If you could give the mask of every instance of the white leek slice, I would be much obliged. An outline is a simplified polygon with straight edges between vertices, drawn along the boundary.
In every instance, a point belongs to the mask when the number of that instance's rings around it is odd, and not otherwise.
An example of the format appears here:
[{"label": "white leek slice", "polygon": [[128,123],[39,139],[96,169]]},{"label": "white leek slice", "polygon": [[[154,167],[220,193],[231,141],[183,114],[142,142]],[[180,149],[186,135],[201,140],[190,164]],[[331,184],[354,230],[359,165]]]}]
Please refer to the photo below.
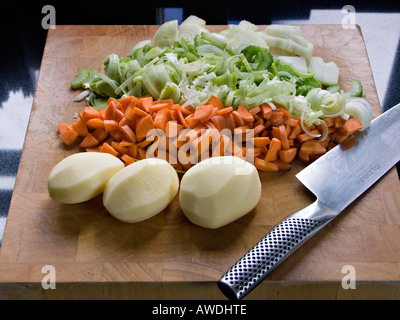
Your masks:
[{"label": "white leek slice", "polygon": [[294,35],[302,36],[301,35],[301,29],[299,26],[285,25],[269,25],[271,26],[267,26],[264,30],[264,33],[269,34],[269,35],[284,38],[289,38]]},{"label": "white leek slice", "polygon": [[186,37],[192,44],[194,41],[194,39],[197,34],[201,34],[203,32],[209,32],[206,28],[206,21],[194,15],[191,15],[182,22],[178,29],[178,35],[177,37],[179,41],[184,37]]},{"label": "white leek slice", "polygon": [[264,29],[263,36],[264,34],[264,39],[270,48],[274,48],[286,51],[299,56],[305,57],[306,59],[310,59],[312,56],[314,47],[312,43],[302,37],[301,32],[301,28],[297,26],[285,25],[270,25]]},{"label": "white leek slice", "polygon": [[237,25],[229,25],[229,29],[224,30],[219,33],[226,38],[227,48],[236,54],[240,54],[241,50],[250,45],[254,45],[266,48],[268,48],[268,46],[264,39],[264,35],[259,31],[257,26],[247,21],[243,20]]},{"label": "white leek slice", "polygon": [[291,53],[297,55],[305,57],[306,59],[310,59],[312,57],[313,49],[314,48],[312,43],[307,41],[307,42],[300,41],[301,38],[295,37],[296,40],[292,39],[284,38],[277,37],[265,34],[264,39],[268,46],[280,49]]},{"label": "white leek slice", "polygon": [[156,32],[153,38],[152,42],[153,46],[166,47],[172,47],[177,38],[178,32],[178,21],[176,20],[170,20],[161,25]]},{"label": "white leek slice", "polygon": [[369,126],[372,120],[373,115],[373,111],[371,106],[368,101],[364,98],[350,98],[345,101],[347,102],[346,103],[345,112],[351,116],[352,117],[356,119],[361,123],[363,127],[360,131],[362,131],[366,130]]},{"label": "white leek slice", "polygon": [[146,45],[150,46],[151,44],[151,40],[149,39],[145,39],[147,40],[143,40],[136,44],[132,49],[130,55],[133,56],[133,55],[136,50],[136,49],[145,47]]},{"label": "white leek slice", "polygon": [[83,91],[74,98],[73,101],[76,102],[82,101],[83,99],[90,95],[92,91],[90,90],[87,90]]},{"label": "white leek slice", "polygon": [[308,62],[308,68],[309,72],[314,73],[314,77],[320,81],[322,85],[327,86],[338,84],[339,74],[339,69],[337,65],[333,61],[326,63],[324,61],[321,57],[312,57]]},{"label": "white leek slice", "polygon": [[295,71],[303,73],[308,73],[307,61],[306,60],[304,57],[292,56],[280,56],[276,58],[279,59],[282,64],[290,65]]}]

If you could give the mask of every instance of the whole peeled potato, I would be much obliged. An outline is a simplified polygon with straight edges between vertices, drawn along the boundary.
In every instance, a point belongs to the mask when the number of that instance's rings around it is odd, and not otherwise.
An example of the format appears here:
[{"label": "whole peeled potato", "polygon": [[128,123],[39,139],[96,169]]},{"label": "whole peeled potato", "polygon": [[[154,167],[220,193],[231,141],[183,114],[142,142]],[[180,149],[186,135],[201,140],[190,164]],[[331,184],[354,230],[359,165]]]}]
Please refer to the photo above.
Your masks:
[{"label": "whole peeled potato", "polygon": [[103,203],[108,212],[114,217],[120,221],[129,223],[138,222],[149,218],[164,210],[177,194],[179,186],[179,179],[175,170],[167,161],[155,158],[148,158],[130,164],[120,171],[109,180],[105,188],[103,196]]},{"label": "whole peeled potato", "polygon": [[225,225],[241,217],[251,211],[259,202],[261,195],[261,184],[257,169],[250,163],[237,157],[231,156],[225,156],[221,157],[213,157],[200,162],[188,170],[184,175],[181,181],[179,196],[180,205],[187,218],[193,223],[202,227],[214,229]]},{"label": "whole peeled potato", "polygon": [[83,202],[91,199],[102,193],[108,180],[116,173],[124,167],[124,163],[121,160],[110,154],[97,152],[83,152],[71,155],[62,160],[52,169],[48,178],[48,191],[51,198],[57,201],[68,204],[74,204]]}]

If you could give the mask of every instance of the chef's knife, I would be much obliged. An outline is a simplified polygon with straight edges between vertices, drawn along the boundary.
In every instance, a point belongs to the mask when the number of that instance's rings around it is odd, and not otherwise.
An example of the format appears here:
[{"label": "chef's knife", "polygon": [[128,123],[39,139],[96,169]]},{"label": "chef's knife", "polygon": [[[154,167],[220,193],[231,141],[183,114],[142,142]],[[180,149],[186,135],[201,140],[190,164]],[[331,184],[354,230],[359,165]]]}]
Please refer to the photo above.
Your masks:
[{"label": "chef's knife", "polygon": [[400,103],[373,120],[367,130],[355,134],[351,142],[347,141],[337,146],[308,166],[296,175],[297,179],[311,191],[317,198],[314,203],[292,214],[283,220],[276,226],[223,275],[217,284],[228,299],[241,300],[297,249],[326,225],[381,177],[400,160]]}]

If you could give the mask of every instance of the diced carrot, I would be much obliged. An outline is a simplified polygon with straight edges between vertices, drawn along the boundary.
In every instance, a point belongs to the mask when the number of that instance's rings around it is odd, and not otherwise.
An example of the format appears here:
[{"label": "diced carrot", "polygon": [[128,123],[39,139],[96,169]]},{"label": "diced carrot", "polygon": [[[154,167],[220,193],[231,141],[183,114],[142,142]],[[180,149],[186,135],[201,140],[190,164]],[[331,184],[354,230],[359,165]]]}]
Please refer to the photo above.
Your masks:
[{"label": "diced carrot", "polygon": [[179,119],[177,111],[173,109],[170,109],[170,116],[172,121],[179,121]]},{"label": "diced carrot", "polygon": [[136,117],[136,115],[133,109],[135,107],[127,107],[124,114],[125,118],[131,121],[135,121]]},{"label": "diced carrot", "polygon": [[221,115],[226,114],[233,111],[233,107],[229,106],[231,107],[225,107],[221,109],[218,109],[218,113],[216,114]]},{"label": "diced carrot", "polygon": [[259,106],[257,106],[253,108],[248,111],[253,115],[253,117],[257,114],[261,112],[261,107]]},{"label": "diced carrot", "polygon": [[262,113],[264,118],[264,119],[269,120],[270,116],[271,118],[272,112],[272,108],[268,103],[265,103],[261,104]]},{"label": "diced carrot", "polygon": [[123,98],[119,99],[119,102],[123,105],[125,110],[129,107],[132,108],[137,105],[138,98],[134,96],[130,96]]},{"label": "diced carrot", "polygon": [[108,103],[106,108],[104,116],[105,120],[116,120],[117,117],[116,116],[117,109],[116,108],[116,104],[112,103]]},{"label": "diced carrot", "polygon": [[88,127],[90,129],[104,128],[104,121],[99,118],[93,118],[86,121],[87,128]]},{"label": "diced carrot", "polygon": [[216,116],[219,120],[220,126],[221,126],[221,130],[225,129],[227,128],[226,119],[223,115],[218,115]]},{"label": "diced carrot", "polygon": [[146,96],[148,97],[142,97],[138,100],[137,105],[137,107],[141,109],[147,113],[149,113],[149,108],[153,103],[153,98],[150,96]]},{"label": "diced carrot", "polygon": [[[303,143],[303,142],[315,139],[316,138],[306,133],[302,133],[297,136],[298,141],[301,143]],[[319,131],[320,130],[314,130],[310,132],[313,134],[320,134]]]},{"label": "diced carrot", "polygon": [[289,125],[291,127],[296,127],[298,124],[299,126],[299,124],[298,120],[291,118],[285,118],[284,120],[284,124]]},{"label": "diced carrot", "polygon": [[169,121],[169,110],[165,108],[162,109],[158,111],[157,111],[156,115],[154,119],[154,127],[162,130],[165,131],[167,122]]},{"label": "diced carrot", "polygon": [[240,115],[244,120],[244,121],[249,122],[254,121],[254,117],[253,116],[243,105],[239,105],[238,109],[237,110]]},{"label": "diced carrot", "polygon": [[255,126],[253,130],[254,130],[254,136],[256,136],[260,134],[265,130],[265,126],[262,124],[257,124],[259,125]]},{"label": "diced carrot", "polygon": [[345,131],[343,127],[338,129],[333,135],[333,139],[336,143],[340,144],[341,143],[350,136],[349,135],[346,131]]},{"label": "diced carrot", "polygon": [[86,148],[94,147],[98,145],[99,143],[99,142],[93,135],[89,133],[89,134],[85,136],[85,137],[80,144],[81,147]]},{"label": "diced carrot", "polygon": [[141,117],[145,117],[149,115],[149,113],[147,113],[147,112],[143,110],[138,107],[134,107],[133,110],[133,112],[137,115]]},{"label": "diced carrot", "polygon": [[268,137],[256,137],[251,139],[255,147],[262,147],[267,146],[270,142],[270,138]]},{"label": "diced carrot", "polygon": [[276,127],[272,127],[271,132],[271,138],[275,138],[281,140],[279,127],[277,125]]},{"label": "diced carrot", "polygon": [[300,133],[301,132],[301,128],[300,124],[297,124],[291,131],[288,137],[290,139],[296,139]]},{"label": "diced carrot", "polygon": [[86,153],[87,152],[99,152],[100,148],[99,150],[99,147],[95,146],[97,147],[93,147],[85,148]]},{"label": "diced carrot", "polygon": [[102,128],[100,128],[93,130],[91,133],[96,139],[97,140],[100,142],[104,141],[109,135],[108,132],[104,131],[106,130]]},{"label": "diced carrot", "polygon": [[227,126],[228,129],[233,132],[233,131],[235,127],[235,122],[233,116],[231,111],[230,113],[229,113],[225,115],[224,114]]},{"label": "diced carrot", "polygon": [[211,104],[219,110],[220,110],[224,109],[224,105],[220,99],[213,95],[211,95],[210,100],[209,100]]},{"label": "diced carrot", "polygon": [[135,134],[132,130],[128,125],[125,125],[121,127],[121,130],[124,137],[127,141],[134,143],[136,143],[138,139],[137,138]]},{"label": "diced carrot", "polygon": [[181,124],[186,128],[190,128],[190,127],[186,121],[184,117],[184,115],[183,115],[181,110],[177,110],[178,119]]},{"label": "diced carrot", "polygon": [[113,154],[111,155],[118,156],[119,154],[119,152],[112,147],[109,143],[105,142],[101,145],[101,146],[99,151],[101,152],[108,153]]},{"label": "diced carrot", "polygon": [[275,172],[279,171],[279,167],[277,164],[267,161],[264,160],[257,157],[255,157],[254,161],[254,165],[258,170],[262,171]]},{"label": "diced carrot", "polygon": [[139,141],[141,141],[146,138],[147,132],[155,128],[154,127],[154,126],[152,117],[149,115],[147,116],[142,118],[139,122],[136,127],[136,136]]},{"label": "diced carrot", "polygon": [[116,141],[121,141],[122,134],[121,130],[116,130],[109,132],[110,139],[111,138]]},{"label": "diced carrot", "polygon": [[182,109],[185,111],[192,113],[194,113],[195,109],[192,105],[187,105]]},{"label": "diced carrot", "polygon": [[138,146],[134,144],[134,145],[128,147],[128,149],[127,154],[133,158],[137,158],[138,156]]},{"label": "diced carrot", "polygon": [[124,147],[129,147],[133,145],[134,145],[134,143],[129,141],[123,140],[119,142],[120,145]]},{"label": "diced carrot", "polygon": [[218,116],[213,116],[210,120],[211,122],[218,131],[221,131],[222,130],[220,121]]},{"label": "diced carrot", "polygon": [[115,130],[119,130],[120,128],[119,123],[115,120],[104,120],[104,128],[106,132],[110,132]]},{"label": "diced carrot", "polygon": [[212,117],[217,115],[218,111],[219,110],[215,107],[213,107],[212,112],[208,115],[209,116],[205,118],[201,120],[200,121],[200,122],[205,123],[211,119]]},{"label": "diced carrot", "polygon": [[128,149],[129,148],[125,146],[121,146],[119,142],[113,141],[112,140],[111,145],[116,151],[117,151],[122,154],[123,154],[127,153]]},{"label": "diced carrot", "polygon": [[306,164],[310,162],[310,155],[308,153],[300,152],[298,154],[299,159],[304,163]]},{"label": "diced carrot", "polygon": [[326,148],[317,140],[309,140],[302,143],[300,150],[301,153],[314,154],[322,154],[326,153]]},{"label": "diced carrot", "polygon": [[167,104],[168,106],[172,106],[174,103],[173,99],[169,98],[170,99],[165,99],[153,101],[153,104]]},{"label": "diced carrot", "polygon": [[78,120],[74,122],[71,124],[71,128],[77,132],[79,136],[87,136],[89,133],[89,131],[85,123],[82,119],[78,119]]},{"label": "diced carrot", "polygon": [[185,122],[187,123],[190,128],[192,128],[196,126],[199,122],[199,121],[194,119],[194,113],[191,114],[185,118]]},{"label": "diced carrot", "polygon": [[276,160],[279,156],[279,152],[281,149],[281,145],[282,145],[281,141],[275,138],[271,138],[273,139],[270,141],[268,152],[267,152],[264,160],[267,162]]},{"label": "diced carrot", "polygon": [[86,122],[90,119],[98,118],[100,119],[101,117],[100,112],[92,107],[90,106],[86,106],[82,114],[82,119]]},{"label": "diced carrot", "polygon": [[139,148],[143,148],[143,149],[147,147],[148,146],[154,142],[152,140],[148,140],[146,139],[142,141],[137,143],[137,145]]},{"label": "diced carrot", "polygon": [[75,130],[71,129],[66,129],[68,130],[63,131],[59,136],[62,141],[67,145],[72,145],[77,139],[79,135],[78,134]]},{"label": "diced carrot", "polygon": [[142,149],[143,148],[138,148],[138,157],[141,159],[146,159],[146,150]]},{"label": "diced carrot", "polygon": [[286,163],[290,163],[293,162],[297,154],[297,148],[291,148],[284,150],[280,150],[279,153],[279,159]]},{"label": "diced carrot", "polygon": [[337,128],[339,128],[343,127],[346,121],[346,120],[339,116],[335,118],[334,119],[334,126]]},{"label": "diced carrot", "polygon": [[156,103],[152,104],[152,105],[148,107],[150,113],[160,111],[158,110],[165,109],[169,109],[167,108],[171,105],[168,103]]},{"label": "diced carrot", "polygon": [[284,121],[284,113],[282,109],[278,109],[276,110],[272,110],[271,115],[269,119],[269,120],[273,126],[277,126],[281,125]]},{"label": "diced carrot", "polygon": [[121,157],[121,161],[122,159],[125,163],[127,165],[134,163],[136,161],[133,158],[126,154],[123,154]]},{"label": "diced carrot", "polygon": [[348,119],[343,126],[343,130],[349,135],[350,135],[354,133],[357,131],[362,129],[362,124],[357,119],[353,119],[352,117],[352,119]]},{"label": "diced carrot", "polygon": [[114,104],[116,107],[119,103],[119,102],[116,98],[110,97],[109,98],[107,102],[107,106],[109,104]]},{"label": "diced carrot", "polygon": [[200,121],[207,118],[211,114],[213,110],[213,106],[211,105],[200,105],[196,107],[194,114],[194,119]]},{"label": "diced carrot", "polygon": [[105,113],[106,109],[103,109],[99,111],[100,117],[100,119],[105,120]]},{"label": "diced carrot", "polygon": [[72,128],[73,127],[69,124],[65,124],[62,123],[58,124],[58,131],[60,134],[68,130],[71,130]]},{"label": "diced carrot", "polygon": [[292,118],[292,116],[288,110],[282,106],[281,106],[277,108],[279,109],[278,110],[282,111],[283,115],[284,118],[287,119]]},{"label": "diced carrot", "polygon": [[165,132],[167,138],[170,138],[177,137],[180,131],[184,128],[183,125],[176,123],[178,122],[173,121],[169,121],[166,125]]},{"label": "diced carrot", "polygon": [[236,127],[245,125],[245,121],[239,112],[235,110],[236,111],[232,111],[232,114],[235,124]]},{"label": "diced carrot", "polygon": [[328,128],[334,126],[334,119],[330,117],[328,118],[326,118],[322,121],[324,121]]},{"label": "diced carrot", "polygon": [[287,136],[286,129],[284,125],[280,125],[279,128],[280,134],[280,138],[282,145],[282,149],[286,150],[289,149],[289,145]]},{"label": "diced carrot", "polygon": [[123,110],[116,109],[116,121],[120,122],[124,117],[124,113]]}]

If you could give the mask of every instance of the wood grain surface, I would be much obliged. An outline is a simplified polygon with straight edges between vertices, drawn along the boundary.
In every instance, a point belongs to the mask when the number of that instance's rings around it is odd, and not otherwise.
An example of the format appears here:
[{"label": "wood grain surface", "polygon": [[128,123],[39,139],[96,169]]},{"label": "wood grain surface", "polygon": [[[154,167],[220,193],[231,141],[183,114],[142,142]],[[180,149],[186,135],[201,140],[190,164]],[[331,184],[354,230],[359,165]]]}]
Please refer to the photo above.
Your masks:
[{"label": "wood grain surface", "polygon": [[[50,199],[47,192],[47,178],[54,165],[67,156],[78,151],[77,147],[65,147],[58,138],[57,123],[72,123],[74,114],[82,110],[86,102],[72,102],[77,93],[70,90],[70,81],[75,75],[78,67],[102,69],[104,58],[112,52],[125,57],[137,42],[151,37],[159,26],[59,26],[49,30],[27,133],[0,253],[0,299],[224,299],[215,282],[246,252],[282,219],[314,201],[313,195],[294,177],[304,166],[298,161],[289,172],[260,173],[263,191],[259,205],[251,212],[235,222],[216,230],[205,229],[191,224],[182,213],[177,199],[164,211],[151,219],[135,224],[122,223],[111,217],[102,205],[101,196],[82,204],[64,205]],[[400,299],[400,188],[396,169],[392,169],[339,216],[296,252],[249,295],[245,299]],[[369,62],[360,28],[345,31],[340,25],[302,26],[304,36],[315,45],[314,55],[336,62],[340,69],[340,83],[346,91],[354,78],[362,80],[367,98],[374,107],[374,118],[381,113]],[[53,265],[56,271],[56,289],[43,289],[41,283],[43,276],[42,267],[46,265]],[[344,275],[341,268],[351,264],[356,270],[356,289],[343,289],[341,284]],[[210,30],[219,31],[227,26],[210,26]]]}]

